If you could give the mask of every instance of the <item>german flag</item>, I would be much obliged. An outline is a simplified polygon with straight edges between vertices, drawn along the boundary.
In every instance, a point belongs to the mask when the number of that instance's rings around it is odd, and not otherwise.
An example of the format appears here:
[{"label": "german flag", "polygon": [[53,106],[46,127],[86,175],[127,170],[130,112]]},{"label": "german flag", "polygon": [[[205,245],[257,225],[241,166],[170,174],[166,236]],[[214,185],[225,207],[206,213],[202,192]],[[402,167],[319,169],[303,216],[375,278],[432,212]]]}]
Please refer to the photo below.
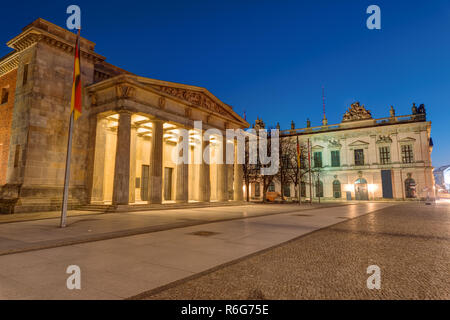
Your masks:
[{"label": "german flag", "polygon": [[80,56],[80,29],[78,29],[77,37],[76,39],[75,54],[74,65],[73,82],[71,102],[71,113],[74,112],[74,120],[77,120],[81,114],[82,110],[82,88],[81,79]]}]

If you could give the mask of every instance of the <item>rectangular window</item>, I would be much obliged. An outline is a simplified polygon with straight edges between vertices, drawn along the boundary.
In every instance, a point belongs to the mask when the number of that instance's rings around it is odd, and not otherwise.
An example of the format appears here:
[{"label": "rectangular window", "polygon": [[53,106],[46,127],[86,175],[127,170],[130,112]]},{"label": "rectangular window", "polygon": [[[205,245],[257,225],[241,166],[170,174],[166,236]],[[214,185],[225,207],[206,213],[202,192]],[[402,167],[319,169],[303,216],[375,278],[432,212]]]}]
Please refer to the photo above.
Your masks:
[{"label": "rectangular window", "polygon": [[3,104],[8,102],[8,94],[9,96],[8,88],[2,88],[1,93],[1,100],[0,104]]},{"label": "rectangular window", "polygon": [[380,160],[381,164],[389,164],[390,162],[390,147],[386,146],[379,148],[380,156]]},{"label": "rectangular window", "polygon": [[20,145],[16,145],[15,153],[14,158],[14,166],[15,168],[19,166],[20,150]]},{"label": "rectangular window", "polygon": [[24,66],[23,73],[23,80],[22,85],[25,85],[27,83],[28,75],[28,70],[29,64],[25,64]]},{"label": "rectangular window", "polygon": [[320,167],[318,168],[322,167],[322,152],[314,152],[313,156],[314,160],[314,167]]},{"label": "rectangular window", "polygon": [[363,149],[358,149],[354,150],[355,165],[364,165],[364,154]]},{"label": "rectangular window", "polygon": [[336,150],[338,151],[331,151],[331,166],[334,167],[339,167],[340,165],[340,151]]},{"label": "rectangular window", "polygon": [[412,145],[403,145],[401,146],[402,162],[405,163],[412,163],[413,161],[413,154]]}]

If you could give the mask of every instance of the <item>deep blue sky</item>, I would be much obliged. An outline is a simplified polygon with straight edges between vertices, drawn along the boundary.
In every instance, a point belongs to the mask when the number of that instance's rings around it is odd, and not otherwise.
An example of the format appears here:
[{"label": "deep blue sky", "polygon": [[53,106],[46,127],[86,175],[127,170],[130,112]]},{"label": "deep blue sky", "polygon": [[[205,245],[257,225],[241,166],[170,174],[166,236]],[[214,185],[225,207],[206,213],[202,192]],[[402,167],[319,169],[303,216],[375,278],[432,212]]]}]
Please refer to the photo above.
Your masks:
[{"label": "deep blue sky", "polygon": [[[251,0],[229,1],[114,1],[22,1],[4,3],[0,22],[1,38],[4,43],[20,32],[21,28],[39,17],[65,27],[67,5],[78,4],[82,10],[82,35],[97,43],[96,51],[107,57],[107,61],[142,76],[206,87],[220,99],[234,107],[235,111],[242,115],[245,109],[249,123],[260,115],[270,126],[280,122],[282,128],[289,129],[291,120],[295,121],[297,127],[304,127],[307,116],[315,126],[320,124],[322,113],[321,87],[325,86],[327,115],[330,123],[338,123],[351,102],[358,100],[372,111],[374,117],[389,116],[389,106],[394,104],[397,114],[410,114],[412,103],[425,104],[432,124],[432,135],[435,145],[432,157],[434,166],[450,164],[449,121],[450,83],[450,0],[418,1],[345,0],[275,1]],[[366,26],[366,9],[371,3],[381,7],[382,30],[368,30]],[[0,55],[6,54],[10,49],[1,45]]]}]

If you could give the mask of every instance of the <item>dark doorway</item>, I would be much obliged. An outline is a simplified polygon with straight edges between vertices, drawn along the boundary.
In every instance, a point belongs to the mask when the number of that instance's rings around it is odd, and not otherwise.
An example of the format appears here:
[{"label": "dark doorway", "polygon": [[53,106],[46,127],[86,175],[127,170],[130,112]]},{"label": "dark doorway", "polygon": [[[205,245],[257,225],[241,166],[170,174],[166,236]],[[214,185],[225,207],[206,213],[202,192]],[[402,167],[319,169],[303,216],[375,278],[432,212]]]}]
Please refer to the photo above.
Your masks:
[{"label": "dark doorway", "polygon": [[382,186],[382,192],[383,198],[393,199],[392,179],[391,174],[391,170],[381,170]]},{"label": "dark doorway", "polygon": [[164,199],[167,200],[172,200],[172,184],[173,168],[164,167]]},{"label": "dark doorway", "polygon": [[148,193],[149,173],[149,165],[142,165],[142,172],[141,185],[140,192],[141,192],[140,196],[142,201],[148,201]]},{"label": "dark doorway", "polygon": [[367,182],[365,179],[361,178],[359,179],[357,179],[355,183],[355,199],[358,200],[368,200],[368,189]]}]

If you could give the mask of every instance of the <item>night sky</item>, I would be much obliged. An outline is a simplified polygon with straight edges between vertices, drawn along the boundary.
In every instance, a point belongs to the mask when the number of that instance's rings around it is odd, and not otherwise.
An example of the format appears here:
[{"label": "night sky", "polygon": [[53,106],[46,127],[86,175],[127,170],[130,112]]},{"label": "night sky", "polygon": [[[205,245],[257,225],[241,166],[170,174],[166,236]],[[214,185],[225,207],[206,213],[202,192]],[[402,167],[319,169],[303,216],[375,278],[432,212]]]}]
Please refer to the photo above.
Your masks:
[{"label": "night sky", "polygon": [[[253,122],[258,115],[271,127],[279,121],[282,129],[288,129],[292,119],[298,127],[306,127],[306,118],[310,118],[313,126],[320,125],[322,114],[322,86],[325,87],[327,116],[330,124],[341,122],[343,114],[352,102],[360,100],[377,118],[389,116],[389,106],[394,105],[397,115],[410,114],[412,103],[425,104],[428,113],[427,118],[432,121],[432,137],[434,142],[433,163],[435,167],[450,163],[449,122],[450,82],[450,0],[418,1],[397,1],[393,0],[349,1],[260,1],[141,1],[59,1],[55,2],[22,0],[4,3],[0,21],[1,41],[5,43],[20,32],[23,27],[39,17],[64,27],[67,18],[66,9],[69,4],[78,4],[82,11],[82,36],[97,43],[96,51],[107,57],[107,61],[141,76],[205,87],[241,115],[246,112],[248,121]],[[381,30],[368,30],[366,26],[366,7],[376,3],[381,9]],[[1,57],[11,50],[4,45],[0,49]]]}]

